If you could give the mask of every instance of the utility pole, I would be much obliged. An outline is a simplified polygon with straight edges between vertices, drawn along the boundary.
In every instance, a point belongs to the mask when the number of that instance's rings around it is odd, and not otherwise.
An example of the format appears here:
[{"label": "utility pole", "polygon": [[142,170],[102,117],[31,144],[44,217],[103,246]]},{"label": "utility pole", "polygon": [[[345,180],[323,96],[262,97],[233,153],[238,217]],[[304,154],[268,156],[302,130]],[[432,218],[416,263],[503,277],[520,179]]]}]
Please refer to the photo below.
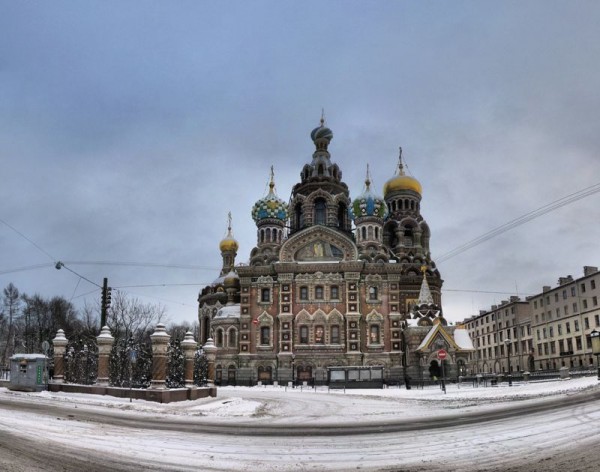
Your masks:
[{"label": "utility pole", "polygon": [[104,277],[103,282],[101,301],[101,321],[100,325],[102,329],[106,324],[107,312],[110,306],[111,302],[111,294],[112,288],[108,286],[108,279]]}]

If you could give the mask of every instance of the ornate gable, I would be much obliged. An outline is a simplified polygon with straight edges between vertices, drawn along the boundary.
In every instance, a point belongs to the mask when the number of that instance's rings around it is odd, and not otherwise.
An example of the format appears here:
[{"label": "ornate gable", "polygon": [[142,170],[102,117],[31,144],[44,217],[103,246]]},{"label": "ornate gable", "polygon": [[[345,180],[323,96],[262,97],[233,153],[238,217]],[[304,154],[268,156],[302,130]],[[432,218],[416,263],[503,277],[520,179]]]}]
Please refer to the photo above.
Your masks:
[{"label": "ornate gable", "polygon": [[320,225],[311,227],[292,236],[281,247],[279,258],[280,262],[293,262],[350,261],[358,259],[358,251],[356,245],[347,237],[335,230]]}]

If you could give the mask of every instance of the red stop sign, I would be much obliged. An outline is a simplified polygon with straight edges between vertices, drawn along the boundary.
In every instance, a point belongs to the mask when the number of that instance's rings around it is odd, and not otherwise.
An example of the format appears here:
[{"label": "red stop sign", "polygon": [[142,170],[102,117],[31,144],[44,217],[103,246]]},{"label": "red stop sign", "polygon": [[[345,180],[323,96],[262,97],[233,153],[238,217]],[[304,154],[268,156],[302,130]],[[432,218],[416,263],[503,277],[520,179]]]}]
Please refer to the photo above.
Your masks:
[{"label": "red stop sign", "polygon": [[447,357],[447,351],[443,349],[439,349],[441,350],[438,350],[437,356],[439,360],[445,360]]}]

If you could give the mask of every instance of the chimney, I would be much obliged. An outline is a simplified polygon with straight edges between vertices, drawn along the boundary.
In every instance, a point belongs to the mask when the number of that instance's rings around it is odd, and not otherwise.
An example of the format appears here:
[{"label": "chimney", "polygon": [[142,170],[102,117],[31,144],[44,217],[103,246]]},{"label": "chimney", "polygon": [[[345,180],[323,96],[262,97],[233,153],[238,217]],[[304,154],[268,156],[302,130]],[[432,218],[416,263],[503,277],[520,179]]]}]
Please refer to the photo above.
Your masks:
[{"label": "chimney", "polygon": [[517,296],[511,296],[510,298],[510,302],[515,302],[520,301],[520,298]]},{"label": "chimney", "polygon": [[598,267],[590,266],[583,266],[584,276],[592,275],[593,274],[597,272],[598,272]]},{"label": "chimney", "polygon": [[551,290],[551,287],[549,286],[543,286],[543,292],[547,292]]}]

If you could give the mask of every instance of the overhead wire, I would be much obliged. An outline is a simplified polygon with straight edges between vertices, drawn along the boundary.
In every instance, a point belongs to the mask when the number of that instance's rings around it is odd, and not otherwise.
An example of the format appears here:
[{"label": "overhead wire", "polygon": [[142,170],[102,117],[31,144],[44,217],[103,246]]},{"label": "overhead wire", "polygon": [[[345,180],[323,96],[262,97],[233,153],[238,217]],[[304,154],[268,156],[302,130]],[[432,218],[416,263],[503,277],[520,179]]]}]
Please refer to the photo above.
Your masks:
[{"label": "overhead wire", "polygon": [[458,255],[497,236],[555,210],[594,194],[600,192],[600,182],[561,198],[550,203],[507,222],[462,245],[457,247],[452,250],[447,252],[436,258],[438,264]]}]

